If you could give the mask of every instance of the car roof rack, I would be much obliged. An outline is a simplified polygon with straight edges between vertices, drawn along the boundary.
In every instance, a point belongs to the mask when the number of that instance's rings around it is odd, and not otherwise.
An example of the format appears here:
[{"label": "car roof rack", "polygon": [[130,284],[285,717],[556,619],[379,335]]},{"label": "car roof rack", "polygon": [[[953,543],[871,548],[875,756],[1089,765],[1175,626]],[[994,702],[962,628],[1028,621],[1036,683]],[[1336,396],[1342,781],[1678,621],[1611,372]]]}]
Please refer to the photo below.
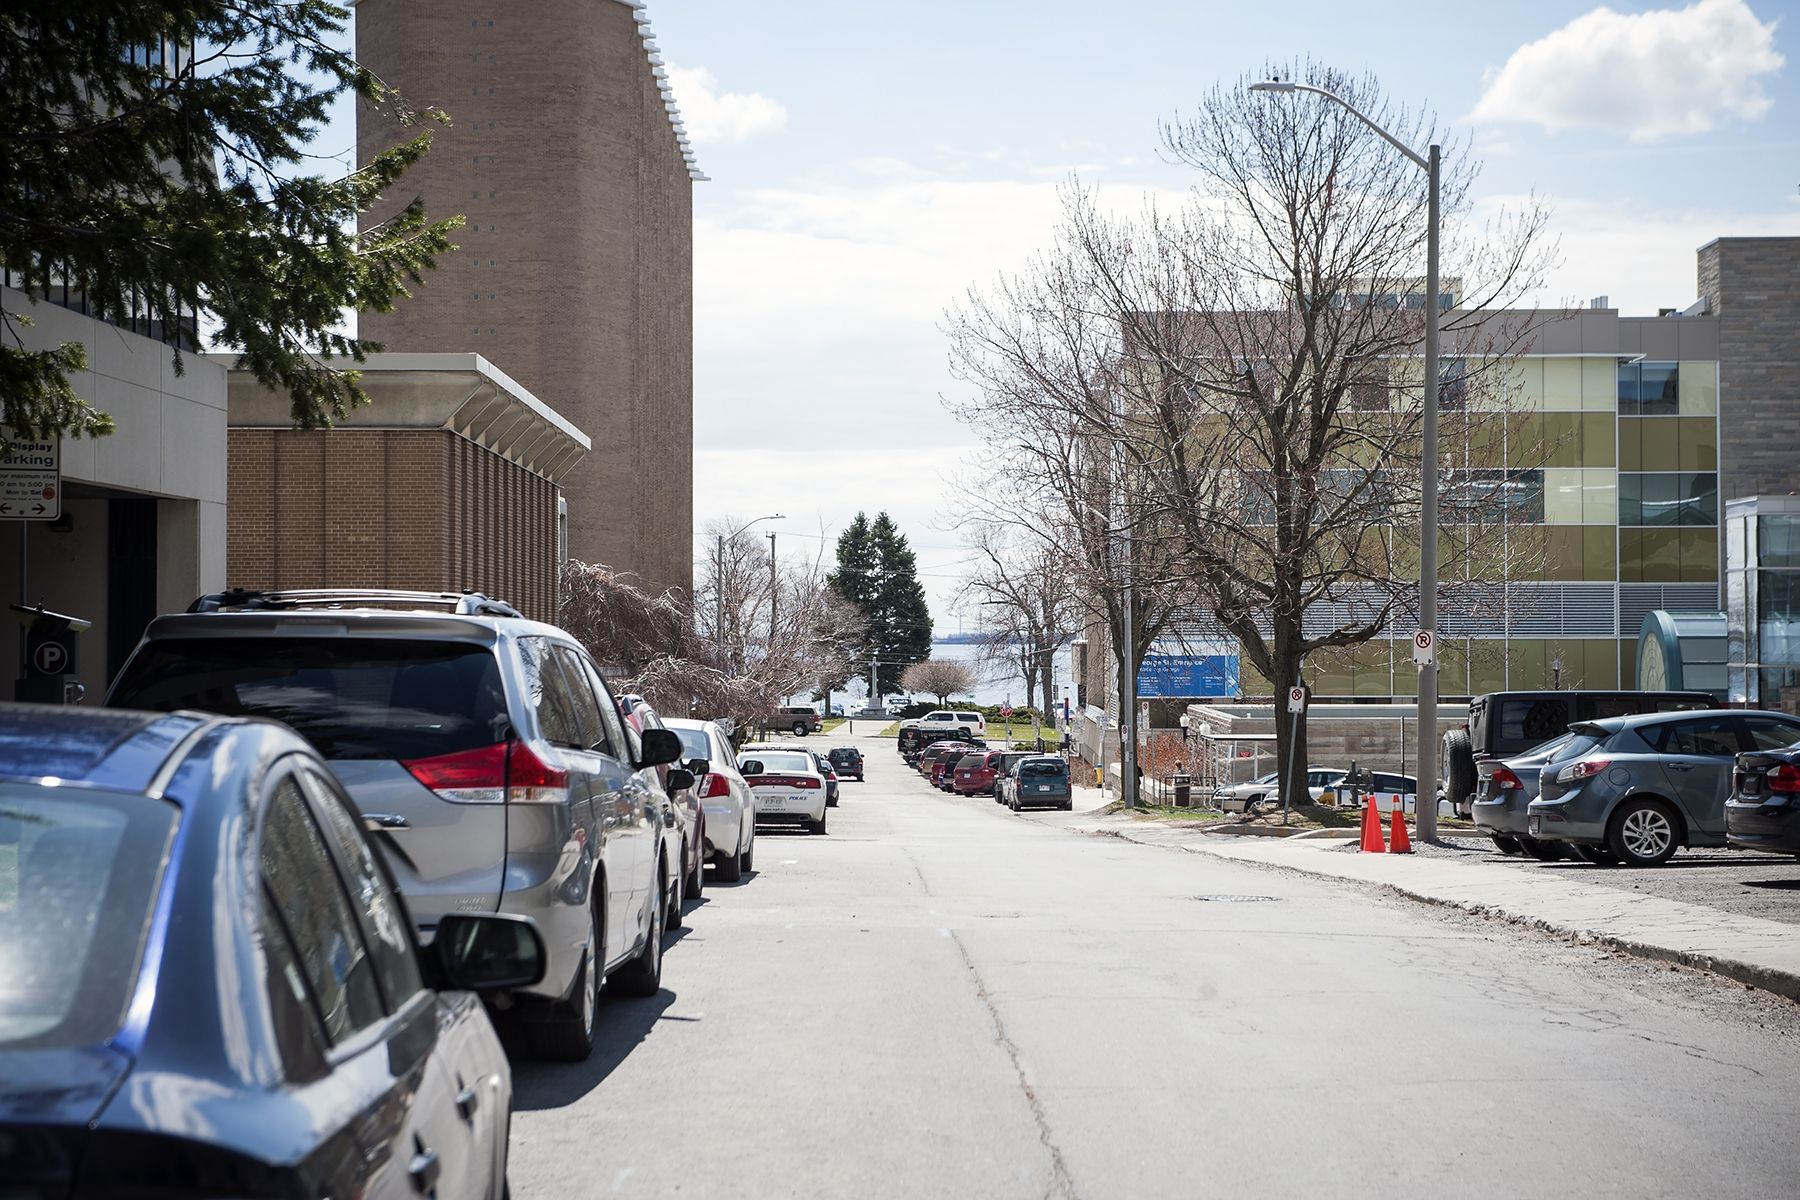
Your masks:
[{"label": "car roof rack", "polygon": [[222,592],[205,594],[195,599],[188,608],[189,614],[229,611],[282,611],[308,609],[386,606],[408,608],[444,608],[457,615],[469,615],[520,618],[524,615],[507,602],[492,599],[479,592],[433,592],[369,588],[265,590],[234,588]]}]

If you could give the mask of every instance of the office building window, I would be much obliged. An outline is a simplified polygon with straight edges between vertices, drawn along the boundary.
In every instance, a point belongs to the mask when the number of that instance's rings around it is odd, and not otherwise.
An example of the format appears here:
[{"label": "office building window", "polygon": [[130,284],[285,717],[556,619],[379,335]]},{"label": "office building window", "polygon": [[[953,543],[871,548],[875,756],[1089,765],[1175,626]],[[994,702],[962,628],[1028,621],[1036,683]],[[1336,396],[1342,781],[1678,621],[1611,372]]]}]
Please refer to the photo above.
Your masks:
[{"label": "office building window", "polygon": [[1718,522],[1717,475],[1713,472],[1621,472],[1618,477],[1619,525],[1627,527],[1692,526],[1716,526]]},{"label": "office building window", "polygon": [[1673,362],[1621,362],[1618,367],[1618,410],[1621,416],[1673,416],[1679,414],[1679,366]]}]

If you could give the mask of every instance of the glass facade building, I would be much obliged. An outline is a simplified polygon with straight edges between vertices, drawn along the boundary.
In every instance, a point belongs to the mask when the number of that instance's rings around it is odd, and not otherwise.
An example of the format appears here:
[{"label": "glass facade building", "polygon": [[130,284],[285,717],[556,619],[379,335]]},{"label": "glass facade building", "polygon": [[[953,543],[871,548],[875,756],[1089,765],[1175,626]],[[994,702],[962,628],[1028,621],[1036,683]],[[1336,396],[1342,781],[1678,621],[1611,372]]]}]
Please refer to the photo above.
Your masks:
[{"label": "glass facade building", "polygon": [[1800,712],[1800,495],[1747,497],[1730,501],[1726,517],[1726,554],[1725,575],[1728,689],[1731,702]]}]

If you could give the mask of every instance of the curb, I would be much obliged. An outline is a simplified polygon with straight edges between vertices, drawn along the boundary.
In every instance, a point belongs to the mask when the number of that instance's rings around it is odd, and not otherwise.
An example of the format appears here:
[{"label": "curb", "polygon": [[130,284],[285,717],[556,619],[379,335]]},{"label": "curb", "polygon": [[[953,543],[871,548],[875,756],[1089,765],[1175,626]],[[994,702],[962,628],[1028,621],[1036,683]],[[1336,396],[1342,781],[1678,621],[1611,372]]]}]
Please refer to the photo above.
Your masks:
[{"label": "curb", "polygon": [[[1424,893],[1402,884],[1353,878],[1307,867],[1304,863],[1272,863],[1220,854],[1224,861],[1256,868],[1292,871],[1314,878],[1381,888],[1413,902],[1450,909],[1546,933],[1574,944],[1604,948],[1647,960],[1669,963],[1713,974],[1800,1003],[1800,973],[1737,959],[1601,933],[1483,903],[1451,899]],[[1193,843],[1175,847],[1191,853],[1212,854],[1203,844]],[[1124,830],[1114,835],[1148,846],[1167,845],[1133,838]]]}]

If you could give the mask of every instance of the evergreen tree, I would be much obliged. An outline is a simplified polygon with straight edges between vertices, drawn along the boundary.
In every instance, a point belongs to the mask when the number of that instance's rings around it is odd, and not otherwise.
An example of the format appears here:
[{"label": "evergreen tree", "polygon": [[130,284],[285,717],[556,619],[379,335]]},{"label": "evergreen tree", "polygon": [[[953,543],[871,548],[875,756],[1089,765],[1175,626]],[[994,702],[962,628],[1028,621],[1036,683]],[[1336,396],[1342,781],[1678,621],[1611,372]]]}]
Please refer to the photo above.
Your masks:
[{"label": "evergreen tree", "polygon": [[878,658],[878,693],[887,694],[901,690],[901,675],[906,667],[929,658],[931,643],[931,618],[923,588],[918,579],[914,554],[885,511],[871,522],[861,512],[840,536],[837,548],[838,567],[828,581],[835,592],[862,612],[869,626],[861,659],[865,662],[871,652]]},{"label": "evergreen tree", "polygon": [[[429,222],[417,197],[388,219],[358,231],[355,224],[429,147],[429,131],[418,128],[341,179],[309,174],[311,142],[325,126],[332,100],[347,93],[390,111],[402,127],[416,125],[415,116],[344,48],[348,9],[325,0],[241,4],[230,0],[85,0],[9,5],[0,23],[0,262],[34,289],[82,296],[90,313],[113,322],[147,318],[172,331],[195,313],[262,383],[291,396],[293,422],[304,429],[326,426],[366,399],[354,371],[325,363],[320,356],[357,361],[379,346],[337,331],[343,309],[387,311],[431,267],[461,218]],[[29,315],[5,311],[0,349],[0,421],[26,437],[104,435],[113,420],[77,396],[68,381],[87,364],[80,344],[26,350],[18,328]]]}]

